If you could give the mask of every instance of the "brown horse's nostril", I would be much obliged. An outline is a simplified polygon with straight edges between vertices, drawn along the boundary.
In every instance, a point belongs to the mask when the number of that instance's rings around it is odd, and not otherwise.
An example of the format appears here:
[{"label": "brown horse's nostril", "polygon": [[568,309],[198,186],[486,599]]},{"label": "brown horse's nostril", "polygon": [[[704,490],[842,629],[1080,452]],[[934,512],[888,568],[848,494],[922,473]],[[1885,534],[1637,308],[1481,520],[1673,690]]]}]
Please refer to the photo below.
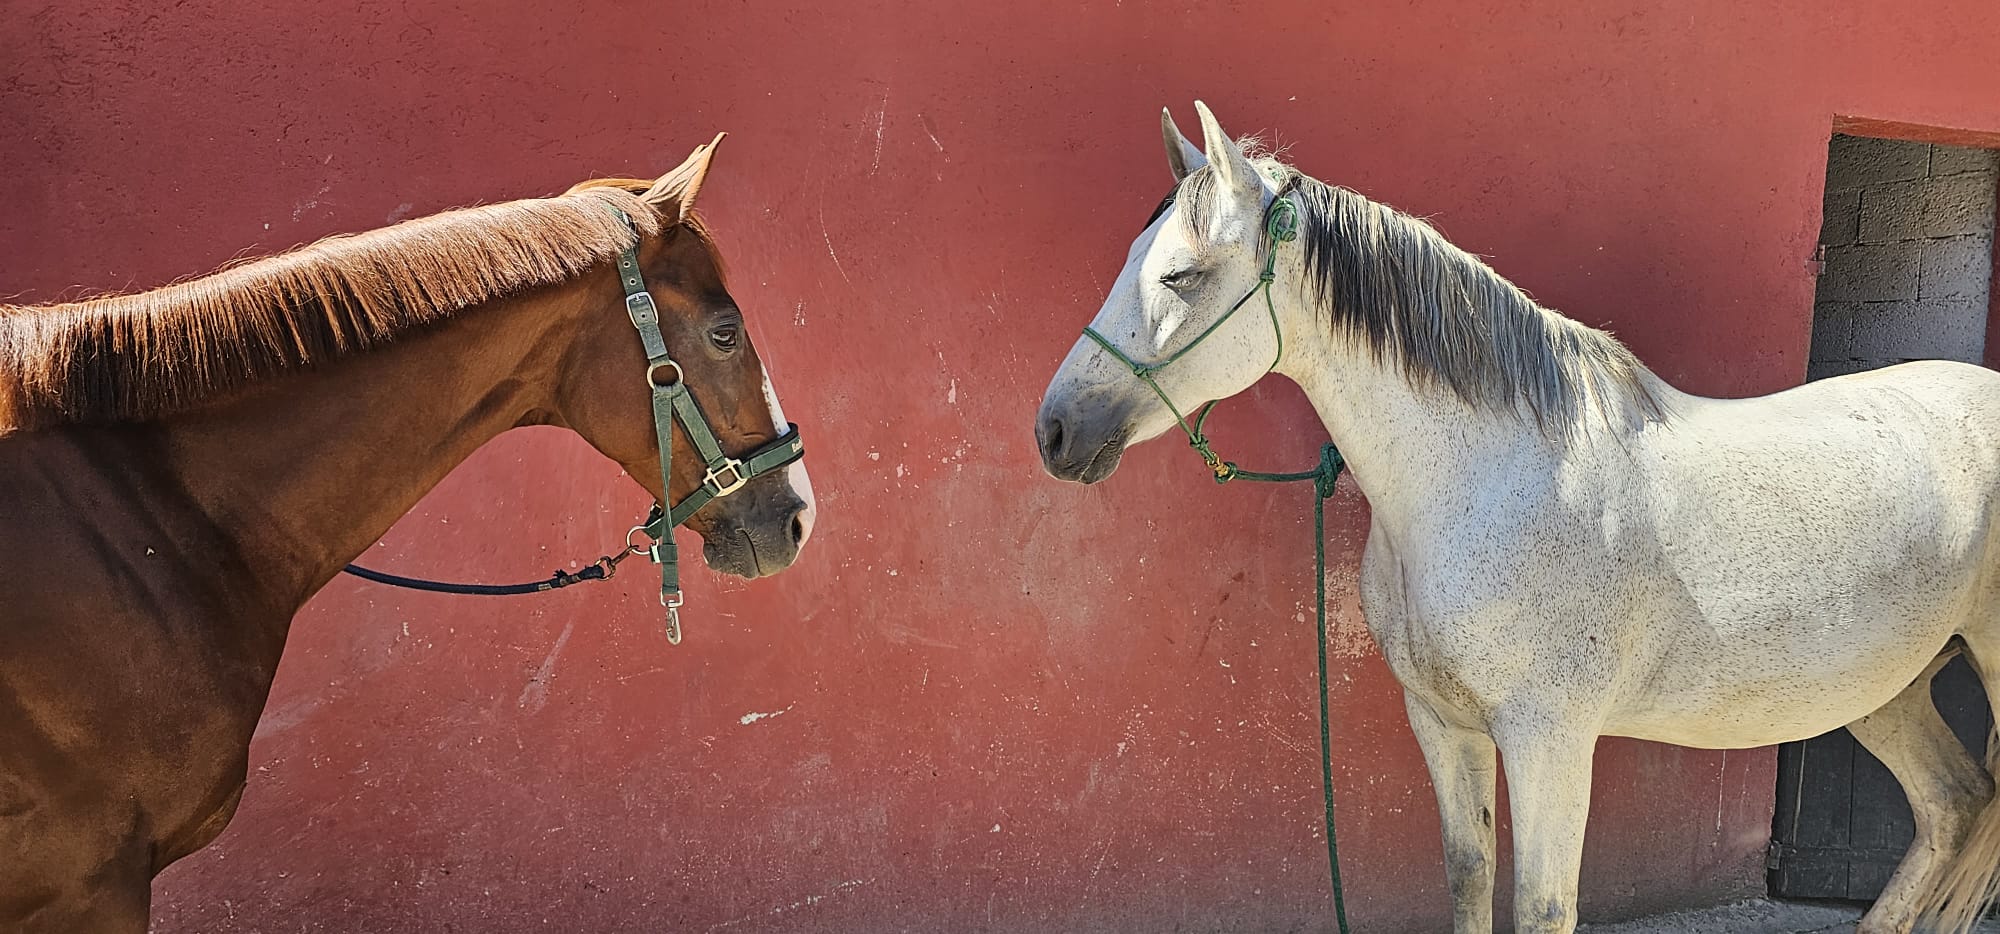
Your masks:
[{"label": "brown horse's nostril", "polygon": [[804,507],[802,503],[799,510],[792,517],[789,524],[789,528],[792,546],[796,549],[802,546],[807,532],[807,528],[803,518],[804,512]]}]

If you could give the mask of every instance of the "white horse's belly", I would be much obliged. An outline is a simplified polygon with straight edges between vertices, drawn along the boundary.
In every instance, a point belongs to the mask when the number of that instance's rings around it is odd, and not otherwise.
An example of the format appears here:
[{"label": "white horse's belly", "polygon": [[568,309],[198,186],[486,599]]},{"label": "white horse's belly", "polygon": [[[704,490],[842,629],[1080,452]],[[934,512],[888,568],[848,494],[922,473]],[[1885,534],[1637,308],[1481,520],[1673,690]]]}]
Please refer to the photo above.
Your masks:
[{"label": "white horse's belly", "polygon": [[1651,663],[1632,666],[1608,716],[1604,732],[1698,747],[1760,746],[1818,735],[1869,714],[1905,689],[1956,633],[1991,611],[1984,591],[1986,536],[1948,517],[1922,530],[1890,521],[1912,517],[1890,506],[1855,506],[1866,514],[1859,526],[1877,531],[1873,547],[1860,547],[1860,537],[1842,535],[1805,541],[1811,520],[1771,532],[1796,531],[1785,549],[1760,547],[1763,537],[1738,543],[1704,540],[1700,555],[1669,554],[1649,590],[1665,599],[1641,602],[1636,616],[1663,637],[1630,640]]},{"label": "white horse's belly", "polygon": [[[1913,639],[1841,640],[1839,649],[1783,655],[1764,645],[1720,646],[1729,658],[1720,660],[1712,651],[1676,653],[1664,660],[1655,675],[1608,716],[1603,733],[1702,748],[1746,748],[1804,739],[1841,727],[1880,708],[1915,679],[1950,637],[1952,626],[1940,622]],[[1762,664],[1744,659],[1790,659],[1792,664]]]}]

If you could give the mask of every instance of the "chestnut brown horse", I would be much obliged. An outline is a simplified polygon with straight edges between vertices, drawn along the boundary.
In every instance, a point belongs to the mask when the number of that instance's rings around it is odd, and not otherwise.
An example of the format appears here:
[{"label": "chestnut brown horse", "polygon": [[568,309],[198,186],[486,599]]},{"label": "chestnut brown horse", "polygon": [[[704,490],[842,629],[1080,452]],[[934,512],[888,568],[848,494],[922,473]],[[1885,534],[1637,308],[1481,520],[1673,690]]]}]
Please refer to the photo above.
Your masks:
[{"label": "chestnut brown horse", "polygon": [[[673,366],[724,451],[745,458],[787,431],[725,280],[713,240],[692,210],[715,151],[711,143],[658,181],[596,180],[559,196],[462,210],[338,239],[147,293],[40,307],[0,307],[0,558],[9,580],[0,603],[0,931],[145,932],[152,876],[215,838],[231,817],[245,784],[248,749],[294,615],[303,604],[476,448],[515,425],[564,425],[624,467],[662,504],[702,493],[706,464],[683,419],[661,439],[646,384],[670,387]],[[713,569],[750,578],[789,566],[810,530],[814,510],[802,467],[794,462],[729,487],[688,518]],[[668,365],[636,336],[627,306],[655,307]],[[618,272],[623,255],[636,257],[635,277]],[[665,481],[659,452],[673,442]]]}]

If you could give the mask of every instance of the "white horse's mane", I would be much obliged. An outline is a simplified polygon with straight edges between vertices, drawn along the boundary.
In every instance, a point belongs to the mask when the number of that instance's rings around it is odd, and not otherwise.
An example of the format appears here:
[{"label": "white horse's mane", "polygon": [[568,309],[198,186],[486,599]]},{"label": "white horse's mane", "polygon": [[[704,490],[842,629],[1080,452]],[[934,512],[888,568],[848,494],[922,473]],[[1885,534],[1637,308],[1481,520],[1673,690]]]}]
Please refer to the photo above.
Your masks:
[{"label": "white horse's mane", "polygon": [[[1645,365],[1612,335],[1544,308],[1474,255],[1454,245],[1424,221],[1310,177],[1259,150],[1254,139],[1242,141],[1256,168],[1276,181],[1298,207],[1307,274],[1324,315],[1366,344],[1378,359],[1391,360],[1412,383],[1442,387],[1476,408],[1526,415],[1556,439],[1572,436],[1593,399],[1606,420],[1661,421],[1667,414],[1649,386]],[[1174,194],[1190,235],[1199,241],[1219,187],[1212,167],[1191,171]]]}]

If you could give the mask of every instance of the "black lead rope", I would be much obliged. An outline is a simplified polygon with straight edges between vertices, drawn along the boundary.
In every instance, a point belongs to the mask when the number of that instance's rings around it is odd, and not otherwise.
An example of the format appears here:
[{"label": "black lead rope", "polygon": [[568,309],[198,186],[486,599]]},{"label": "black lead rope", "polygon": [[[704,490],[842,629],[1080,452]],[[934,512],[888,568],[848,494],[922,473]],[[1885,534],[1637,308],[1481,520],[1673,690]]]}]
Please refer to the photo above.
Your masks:
[{"label": "black lead rope", "polygon": [[619,563],[629,557],[647,551],[645,547],[630,546],[625,550],[613,555],[605,555],[575,573],[557,569],[548,579],[524,583],[498,585],[444,582],[385,573],[352,564],[343,567],[343,572],[376,583],[419,591],[458,595],[493,596],[523,595],[547,592],[586,582],[607,580],[613,577]]},{"label": "black lead rope", "polygon": [[343,572],[376,583],[413,590],[456,595],[505,596],[541,593],[591,581],[607,580],[612,576],[602,564],[592,564],[573,574],[558,570],[545,580],[516,584],[497,585],[443,582],[390,574],[350,564],[342,568]]},{"label": "black lead rope", "polygon": [[[341,569],[344,573],[380,584],[419,591],[457,595],[490,596],[507,596],[543,593],[582,583],[612,579],[620,563],[633,555],[647,553],[652,547],[649,539],[648,544],[630,545],[615,554],[602,556],[575,573],[557,570],[546,580],[504,585],[445,582],[391,574],[348,563]],[[657,521],[661,511],[656,506],[648,522]],[[632,531],[643,531],[643,526]]]}]

